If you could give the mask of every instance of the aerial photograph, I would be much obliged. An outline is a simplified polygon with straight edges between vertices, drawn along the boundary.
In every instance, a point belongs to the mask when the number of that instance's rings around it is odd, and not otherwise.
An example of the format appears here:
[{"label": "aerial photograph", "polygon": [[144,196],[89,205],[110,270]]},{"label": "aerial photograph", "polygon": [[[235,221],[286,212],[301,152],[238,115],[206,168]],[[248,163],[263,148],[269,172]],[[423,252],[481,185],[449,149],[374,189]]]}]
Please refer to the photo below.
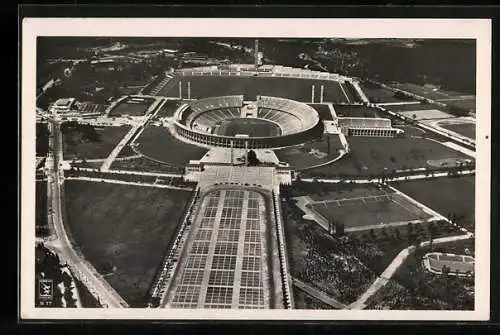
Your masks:
[{"label": "aerial photograph", "polygon": [[85,37],[40,36],[36,41],[36,152],[35,265],[35,307],[42,308],[244,309],[349,310],[416,310],[473,311],[475,307],[476,39],[333,38]]}]

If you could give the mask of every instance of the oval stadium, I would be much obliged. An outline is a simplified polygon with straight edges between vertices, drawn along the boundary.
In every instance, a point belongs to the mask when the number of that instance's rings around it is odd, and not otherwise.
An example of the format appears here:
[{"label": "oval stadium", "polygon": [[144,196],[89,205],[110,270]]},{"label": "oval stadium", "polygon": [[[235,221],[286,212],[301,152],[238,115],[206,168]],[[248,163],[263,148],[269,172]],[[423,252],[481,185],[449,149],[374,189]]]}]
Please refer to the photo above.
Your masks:
[{"label": "oval stadium", "polygon": [[180,136],[196,143],[213,146],[242,148],[246,146],[253,149],[282,147],[304,142],[321,136],[323,132],[323,126],[317,112],[311,107],[305,104],[288,99],[264,96],[259,96],[256,101],[248,102],[241,96],[226,96],[201,99],[181,106],[174,115],[174,122],[176,133]]}]

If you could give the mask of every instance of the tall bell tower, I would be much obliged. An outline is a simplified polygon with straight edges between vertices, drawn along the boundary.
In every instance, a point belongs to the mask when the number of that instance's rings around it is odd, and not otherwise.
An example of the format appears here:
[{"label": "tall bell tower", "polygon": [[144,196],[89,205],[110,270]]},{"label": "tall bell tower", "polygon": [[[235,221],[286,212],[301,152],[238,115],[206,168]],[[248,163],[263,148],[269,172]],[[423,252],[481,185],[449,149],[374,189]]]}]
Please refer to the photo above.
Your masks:
[{"label": "tall bell tower", "polygon": [[259,40],[257,39],[255,39],[254,44],[254,65],[256,69],[259,67],[260,60],[259,57]]}]

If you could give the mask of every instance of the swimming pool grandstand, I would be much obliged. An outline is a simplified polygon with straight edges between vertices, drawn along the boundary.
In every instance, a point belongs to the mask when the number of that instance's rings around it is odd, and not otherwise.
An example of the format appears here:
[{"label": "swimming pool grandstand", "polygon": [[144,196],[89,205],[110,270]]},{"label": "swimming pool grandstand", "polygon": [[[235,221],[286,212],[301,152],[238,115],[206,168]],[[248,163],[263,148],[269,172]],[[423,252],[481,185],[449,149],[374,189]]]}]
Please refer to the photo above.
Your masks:
[{"label": "swimming pool grandstand", "polygon": [[427,254],[423,257],[423,263],[427,270],[433,273],[438,274],[445,274],[459,276],[472,276],[474,273],[474,266],[475,262],[474,257],[466,255],[447,254],[445,253],[432,252]]},{"label": "swimming pool grandstand", "polygon": [[394,128],[392,127],[391,120],[386,118],[372,118],[350,117],[338,117],[338,123],[339,127],[343,130],[344,133],[350,136],[362,136],[385,137],[393,137],[399,135],[403,133],[403,129]]}]

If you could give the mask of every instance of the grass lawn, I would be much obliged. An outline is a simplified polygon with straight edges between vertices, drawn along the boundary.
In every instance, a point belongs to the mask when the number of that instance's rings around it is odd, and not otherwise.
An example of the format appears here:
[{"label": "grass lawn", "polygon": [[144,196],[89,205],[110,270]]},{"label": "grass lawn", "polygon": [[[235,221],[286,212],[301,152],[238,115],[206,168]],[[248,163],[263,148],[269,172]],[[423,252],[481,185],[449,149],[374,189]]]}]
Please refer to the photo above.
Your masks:
[{"label": "grass lawn", "polygon": [[[280,161],[288,162],[294,169],[299,170],[326,163],[336,158],[339,154],[338,150],[343,148],[338,135],[324,135],[323,138],[314,141],[308,142],[302,145],[297,145],[289,147],[278,149],[274,151]],[[330,151],[328,151],[328,140],[330,143]]]},{"label": "grass lawn", "polygon": [[347,138],[351,151],[349,155],[330,165],[305,171],[307,175],[314,176],[369,175],[381,174],[383,171],[390,172],[393,170],[414,168],[431,167],[427,162],[429,160],[469,158],[468,156],[433,141],[421,138],[393,138],[359,137],[354,136]]},{"label": "grass lawn", "polygon": [[142,154],[153,159],[166,163],[179,166],[185,166],[190,160],[199,159],[208,151],[208,149],[189,144],[179,140],[170,134],[169,130],[163,127],[148,125],[141,134],[135,141],[137,145],[136,149]]},{"label": "grass lawn", "polygon": [[100,128],[94,127],[94,129],[97,134],[97,138],[89,138],[81,131],[77,128],[73,128],[63,131],[63,151],[64,159],[82,158],[91,159],[107,158],[113,149],[127,133],[131,128],[127,124],[126,126],[112,127],[102,127]]},{"label": "grass lawn", "polygon": [[[191,80],[191,98],[197,99],[215,96],[232,95],[244,94],[246,100],[255,100],[257,95],[263,95],[287,98],[303,102],[311,102],[311,97],[312,85],[315,85],[315,101],[319,101],[320,90],[320,86],[324,84],[324,102],[347,102],[344,94],[338,82],[331,81],[291,78],[265,77],[234,77],[202,76],[184,76],[171,82],[181,80],[183,84],[183,95],[187,95],[187,82]],[[158,95],[171,96],[178,96],[178,84],[169,84],[160,91]]]},{"label": "grass lawn", "polygon": [[473,139],[477,138],[476,137],[476,125],[473,123],[462,123],[458,124],[440,124],[440,127],[450,130],[467,137]]},{"label": "grass lawn", "polygon": [[434,100],[445,99],[461,95],[457,92],[447,91],[443,91],[439,90],[435,91],[432,88],[410,83],[397,83],[390,86],[421,96],[430,99]]},{"label": "grass lawn", "polygon": [[126,185],[77,181],[67,181],[65,190],[67,219],[66,223],[76,246],[93,265],[131,306],[141,306],[164,256],[167,247],[173,236],[192,192]]},{"label": "grass lawn", "polygon": [[422,180],[398,182],[393,183],[394,187],[446,217],[449,213],[453,213],[462,218],[459,223],[463,225],[466,229],[474,230],[475,224],[475,176],[461,176],[457,177],[440,178],[432,180]]},{"label": "grass lawn", "polygon": [[385,103],[398,102],[409,101],[407,100],[403,100],[398,98],[394,96],[394,92],[388,89],[381,87],[376,87],[372,85],[366,84],[360,84],[361,88],[369,100],[374,103]]},{"label": "grass lawn", "polygon": [[48,152],[49,146],[49,133],[47,123],[36,123],[36,155],[39,156],[46,156]]}]

